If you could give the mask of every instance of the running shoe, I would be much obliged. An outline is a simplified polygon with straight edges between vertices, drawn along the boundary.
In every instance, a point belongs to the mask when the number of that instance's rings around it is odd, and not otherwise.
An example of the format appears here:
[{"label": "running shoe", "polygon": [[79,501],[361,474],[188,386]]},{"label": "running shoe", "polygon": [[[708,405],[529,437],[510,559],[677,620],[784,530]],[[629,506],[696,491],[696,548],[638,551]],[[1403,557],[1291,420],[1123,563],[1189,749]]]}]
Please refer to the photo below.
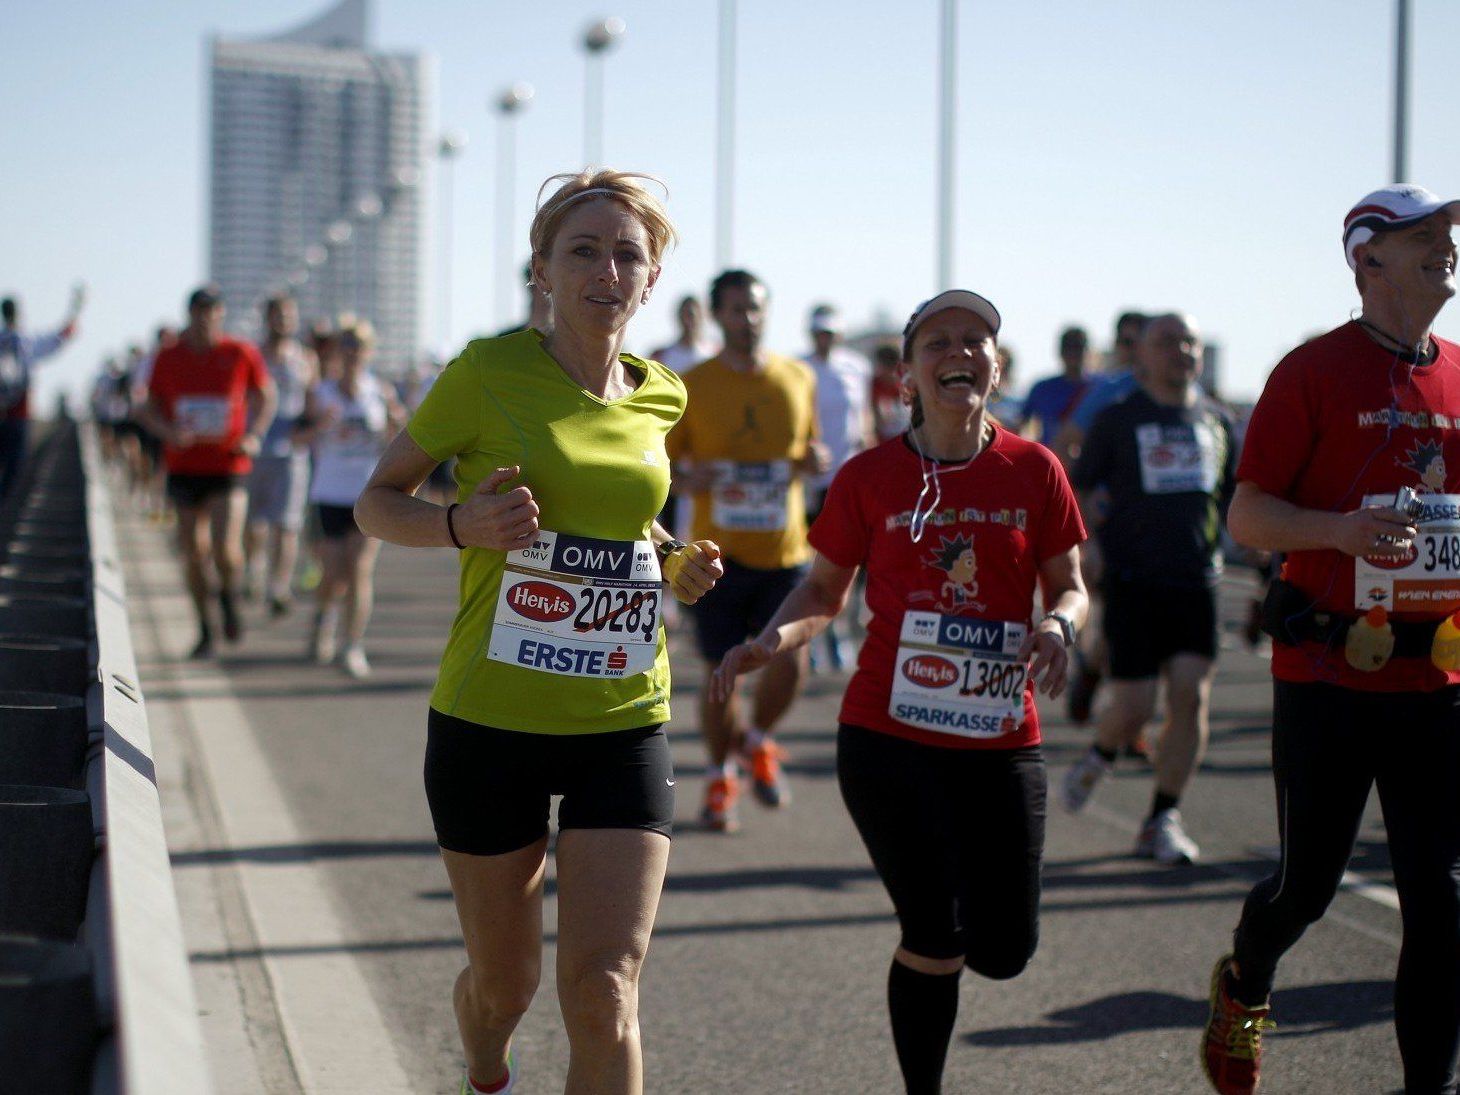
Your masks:
[{"label": "running shoe", "polygon": [[769,738],[748,752],[748,763],[752,778],[752,790],[757,800],[766,807],[775,808],[790,805],[791,793],[780,763],[785,756],[785,749]]},{"label": "running shoe", "polygon": [[1185,832],[1178,809],[1172,808],[1157,813],[1148,819],[1142,827],[1134,851],[1136,857],[1154,859],[1161,864],[1171,866],[1193,864],[1199,857],[1199,847]]},{"label": "running shoe", "polygon": [[1068,770],[1061,785],[1061,802],[1065,810],[1072,813],[1078,813],[1085,807],[1096,786],[1111,768],[1111,764],[1091,748]]},{"label": "running shoe", "polygon": [[738,780],[734,775],[710,780],[706,785],[705,800],[700,819],[706,828],[716,831],[729,833],[737,831],[740,827],[737,802],[740,793]]},{"label": "running shoe", "polygon": [[243,622],[236,605],[234,594],[227,590],[219,592],[219,598],[222,620],[222,628],[225,639],[231,643],[237,643],[243,638],[244,630]]},{"label": "running shoe", "polygon": [[271,596],[269,602],[269,614],[272,619],[279,619],[287,615],[290,611],[292,607],[292,602],[289,598],[281,596]]},{"label": "running shoe", "polygon": [[1126,744],[1122,751],[1124,756],[1141,761],[1149,765],[1152,761],[1149,744],[1146,734],[1143,730],[1135,740]]},{"label": "running shoe", "polygon": [[1230,954],[1218,960],[1212,974],[1210,996],[1210,1011],[1201,1048],[1202,1067],[1214,1090],[1224,1095],[1250,1095],[1258,1091],[1263,1034],[1277,1026],[1269,1017],[1270,1003],[1255,1008],[1244,1005],[1229,994],[1233,959]]},{"label": "running shoe", "polygon": [[512,1095],[515,1083],[519,1075],[519,1070],[515,1060],[515,1049],[511,1049],[508,1054],[507,1066],[508,1070],[505,1077],[497,1082],[498,1086],[492,1086],[485,1088],[477,1088],[470,1079],[469,1073],[464,1073],[458,1095],[476,1095],[480,1092],[485,1092],[491,1095]]},{"label": "running shoe", "polygon": [[206,660],[212,657],[214,653],[214,647],[211,633],[205,630],[201,633],[197,642],[189,655],[189,660]]},{"label": "running shoe", "polygon": [[341,656],[341,664],[346,673],[354,679],[359,680],[365,679],[370,675],[372,670],[362,646],[357,643],[352,643],[346,647]]},{"label": "running shoe", "polygon": [[321,613],[316,613],[312,629],[309,651],[317,665],[328,665],[334,661],[337,649],[336,618],[332,615],[327,616]]}]

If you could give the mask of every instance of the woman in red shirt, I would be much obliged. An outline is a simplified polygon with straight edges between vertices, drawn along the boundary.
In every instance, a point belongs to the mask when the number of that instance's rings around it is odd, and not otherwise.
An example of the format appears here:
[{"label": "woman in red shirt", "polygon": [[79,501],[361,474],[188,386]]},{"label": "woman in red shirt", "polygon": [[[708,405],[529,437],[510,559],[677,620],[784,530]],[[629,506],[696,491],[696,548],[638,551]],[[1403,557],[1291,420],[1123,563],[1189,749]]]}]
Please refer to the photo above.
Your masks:
[{"label": "woman in red shirt", "polygon": [[[810,571],[758,637],[728,652],[711,685],[725,696],[739,674],[758,668],[776,654],[806,644],[841,612],[860,567],[867,567],[867,603],[873,617],[839,716],[838,775],[843,797],[896,908],[902,932],[889,974],[889,1008],[896,1052],[908,1092],[937,1092],[957,1009],[959,976],[964,965],[987,977],[1006,980],[1021,972],[1036,948],[1047,785],[1033,694],[1035,681],[1053,698],[1065,686],[1070,642],[1088,607],[1077,558],[1085,533],[1065,472],[1049,451],[996,425],[986,408],[998,381],[998,311],[985,298],[965,290],[949,290],[918,306],[904,330],[902,379],[913,410],[909,431],[851,459],[835,478],[809,540],[817,553]],[[1050,612],[1032,619],[1036,584]]]}]

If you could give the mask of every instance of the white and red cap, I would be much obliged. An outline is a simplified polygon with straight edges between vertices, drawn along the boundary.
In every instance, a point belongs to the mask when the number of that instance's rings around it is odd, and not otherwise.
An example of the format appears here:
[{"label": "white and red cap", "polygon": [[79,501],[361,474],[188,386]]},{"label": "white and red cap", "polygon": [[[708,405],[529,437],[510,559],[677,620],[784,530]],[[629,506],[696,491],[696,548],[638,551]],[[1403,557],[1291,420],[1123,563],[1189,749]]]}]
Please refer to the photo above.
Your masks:
[{"label": "white and red cap", "polygon": [[1347,260],[1350,268],[1356,268],[1355,248],[1373,238],[1374,234],[1408,227],[1440,212],[1447,212],[1452,222],[1460,225],[1460,199],[1444,200],[1422,186],[1407,184],[1393,184],[1366,195],[1350,210],[1345,219],[1343,241]]},{"label": "white and red cap", "polygon": [[1001,326],[1001,317],[994,305],[984,297],[969,290],[951,289],[938,294],[920,304],[913,312],[903,330],[904,358],[909,359],[910,341],[916,329],[924,320],[937,313],[948,309],[959,308],[969,311],[985,320],[996,338]]}]

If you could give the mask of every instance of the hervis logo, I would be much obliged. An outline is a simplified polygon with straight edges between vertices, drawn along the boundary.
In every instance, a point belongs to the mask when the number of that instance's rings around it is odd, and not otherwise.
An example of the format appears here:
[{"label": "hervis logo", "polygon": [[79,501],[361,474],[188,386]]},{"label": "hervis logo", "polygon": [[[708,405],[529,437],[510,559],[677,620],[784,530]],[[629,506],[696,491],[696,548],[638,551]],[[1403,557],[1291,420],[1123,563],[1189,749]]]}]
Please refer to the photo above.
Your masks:
[{"label": "hervis logo", "polygon": [[518,614],[538,622],[556,622],[571,615],[576,606],[573,598],[564,590],[553,584],[540,581],[524,581],[512,586],[507,593],[508,603]]},{"label": "hervis logo", "polygon": [[1402,569],[1414,562],[1418,555],[1418,548],[1412,542],[1403,554],[1398,556],[1364,556],[1365,562],[1383,570],[1397,570]]},{"label": "hervis logo", "polygon": [[909,659],[902,665],[902,673],[911,682],[923,687],[936,689],[949,687],[959,679],[959,673],[955,664],[947,659],[936,655],[922,654]]}]

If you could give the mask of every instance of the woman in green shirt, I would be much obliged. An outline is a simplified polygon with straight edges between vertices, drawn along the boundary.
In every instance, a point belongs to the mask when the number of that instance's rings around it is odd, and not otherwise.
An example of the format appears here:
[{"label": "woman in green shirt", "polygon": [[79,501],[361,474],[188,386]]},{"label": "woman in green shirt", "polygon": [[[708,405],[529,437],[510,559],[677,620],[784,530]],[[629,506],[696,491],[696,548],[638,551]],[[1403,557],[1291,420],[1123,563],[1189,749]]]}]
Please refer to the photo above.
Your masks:
[{"label": "woman in green shirt", "polygon": [[[685,408],[684,386],[667,367],[620,352],[627,324],[652,291],[674,231],[660,203],[629,173],[602,170],[548,179],[562,184],[537,212],[531,230],[533,280],[553,302],[553,326],[473,342],[448,366],[383,458],[355,507],[365,532],[399,544],[461,548],[461,601],[431,700],[425,773],[427,792],[470,958],[455,986],[455,1008],[469,1068],[462,1091],[510,1092],[516,1073],[509,1042],[539,983],[549,795],[562,794],[558,823],[558,987],[570,1048],[568,1090],[642,1091],[636,989],[667,866],[673,778],[666,738],[669,678],[660,600],[666,580],[677,599],[693,604],[722,574],[716,544],[676,542],[653,521],[668,492],[669,466],[663,440]],[[444,508],[412,495],[437,464],[455,456],[458,502]]]}]

